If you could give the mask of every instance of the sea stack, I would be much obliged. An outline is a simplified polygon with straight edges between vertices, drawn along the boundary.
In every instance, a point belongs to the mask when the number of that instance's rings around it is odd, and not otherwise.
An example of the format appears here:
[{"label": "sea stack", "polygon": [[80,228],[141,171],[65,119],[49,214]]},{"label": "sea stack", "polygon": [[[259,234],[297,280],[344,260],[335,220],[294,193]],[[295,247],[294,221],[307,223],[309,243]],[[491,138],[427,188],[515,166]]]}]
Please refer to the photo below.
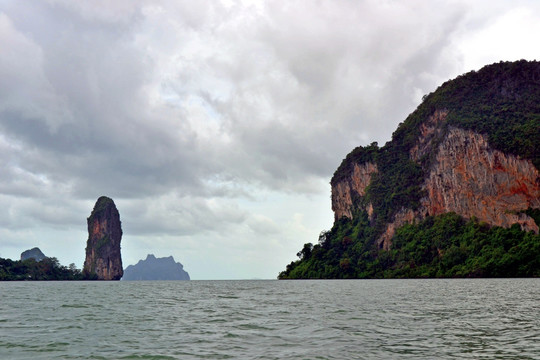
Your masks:
[{"label": "sea stack", "polygon": [[98,199],[90,216],[87,220],[89,236],[87,241],[86,254],[83,271],[87,278],[101,280],[121,280],[123,273],[120,246],[122,235],[121,223],[119,213],[112,199],[103,196]]}]

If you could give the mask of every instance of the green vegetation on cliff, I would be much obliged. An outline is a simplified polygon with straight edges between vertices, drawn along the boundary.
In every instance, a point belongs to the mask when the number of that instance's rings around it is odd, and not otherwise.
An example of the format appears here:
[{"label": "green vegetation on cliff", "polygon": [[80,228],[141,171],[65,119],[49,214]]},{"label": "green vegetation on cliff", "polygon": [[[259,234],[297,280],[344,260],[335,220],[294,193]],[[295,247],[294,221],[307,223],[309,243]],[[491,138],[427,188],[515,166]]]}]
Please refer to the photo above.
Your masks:
[{"label": "green vegetation on cliff", "polygon": [[536,168],[540,170],[540,62],[521,61],[515,62],[503,62],[487,66],[476,72],[471,72],[463,75],[454,80],[446,82],[435,92],[425,97],[424,103],[428,106],[428,110],[443,106],[449,110],[448,119],[448,124],[454,126],[488,135],[491,146],[505,153],[513,154],[532,161]]},{"label": "green vegetation on cliff", "polygon": [[115,206],[114,201],[110,198],[106,196],[103,196],[99,197],[95,204],[91,214],[89,218],[87,219],[90,221],[96,218],[103,216],[105,211],[110,207],[111,207]]},{"label": "green vegetation on cliff", "polygon": [[[376,143],[355,149],[347,155],[334,174],[331,181],[332,187],[350,178],[355,164],[374,163],[378,171],[372,175],[371,183],[365,190],[365,196],[358,198],[353,192],[353,219],[342,218],[336,220],[332,229],[321,234],[318,245],[306,244],[298,254],[300,259],[289,264],[286,270],[279,274],[279,278],[377,278],[400,277],[540,276],[540,239],[538,234],[522,232],[518,224],[508,229],[487,226],[474,219],[467,221],[455,214],[446,214],[436,217],[429,217],[417,224],[404,226],[396,231],[390,251],[382,250],[376,244],[376,240],[397,212],[403,208],[416,210],[424,194],[422,184],[432,164],[434,152],[427,152],[414,162],[409,154],[421,136],[421,125],[439,110],[446,114],[444,122],[437,125],[442,136],[451,126],[487,135],[489,143],[495,149],[530,160],[540,170],[540,62],[503,62],[487,66],[444,83],[434,92],[424,97],[422,104],[401,123],[393,134],[391,141],[380,147]],[[522,210],[538,222],[538,209]],[[365,210],[368,203],[372,205],[373,213],[369,217]],[[444,235],[437,233],[445,229]]]},{"label": "green vegetation on cliff", "polygon": [[452,212],[434,217],[428,217],[419,224],[408,224],[398,229],[393,239],[393,247],[389,251],[377,249],[363,241],[365,235],[371,230],[367,222],[367,213],[350,221],[343,219],[337,222],[330,232],[322,234],[320,243],[316,245],[305,244],[303,250],[298,254],[301,259],[288,265],[286,270],[279,274],[280,279],[313,278],[406,278],[441,277],[540,277],[540,235],[522,231],[517,224],[509,228],[491,227],[474,219],[467,221]]}]

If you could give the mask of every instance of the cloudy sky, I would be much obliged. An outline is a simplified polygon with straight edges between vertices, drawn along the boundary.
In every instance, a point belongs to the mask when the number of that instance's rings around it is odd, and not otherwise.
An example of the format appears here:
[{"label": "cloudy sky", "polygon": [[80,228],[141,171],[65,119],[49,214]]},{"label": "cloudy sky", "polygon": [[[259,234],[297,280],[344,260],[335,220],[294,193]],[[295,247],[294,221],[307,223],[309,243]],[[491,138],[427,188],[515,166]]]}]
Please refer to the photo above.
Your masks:
[{"label": "cloudy sky", "polygon": [[319,233],[332,227],[329,180],[340,162],[355,146],[388,141],[397,125],[418,105],[422,96],[435,90],[444,80],[500,60],[540,59],[540,1],[526,1],[356,1],[149,1],[139,0],[89,1],[58,0],[42,1],[0,0],[0,257],[18,259],[21,252],[37,245],[48,256],[56,256],[62,264],[82,267],[87,237],[86,221],[98,196],[107,195],[115,200],[123,224],[122,255],[125,268],[152,253],[159,257],[173,255],[195,279],[230,279],[275,278],[306,242],[316,242]]}]

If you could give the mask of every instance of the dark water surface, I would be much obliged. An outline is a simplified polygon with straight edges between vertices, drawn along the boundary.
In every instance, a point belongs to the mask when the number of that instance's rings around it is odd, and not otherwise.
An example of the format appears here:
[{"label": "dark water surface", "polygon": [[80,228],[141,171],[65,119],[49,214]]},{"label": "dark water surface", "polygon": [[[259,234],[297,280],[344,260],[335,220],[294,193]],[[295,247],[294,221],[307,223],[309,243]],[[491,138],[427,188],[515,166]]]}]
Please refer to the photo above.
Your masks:
[{"label": "dark water surface", "polygon": [[342,281],[233,281],[121,282],[0,282],[0,359],[430,359],[540,359],[540,279],[464,279],[460,280],[364,280]]}]

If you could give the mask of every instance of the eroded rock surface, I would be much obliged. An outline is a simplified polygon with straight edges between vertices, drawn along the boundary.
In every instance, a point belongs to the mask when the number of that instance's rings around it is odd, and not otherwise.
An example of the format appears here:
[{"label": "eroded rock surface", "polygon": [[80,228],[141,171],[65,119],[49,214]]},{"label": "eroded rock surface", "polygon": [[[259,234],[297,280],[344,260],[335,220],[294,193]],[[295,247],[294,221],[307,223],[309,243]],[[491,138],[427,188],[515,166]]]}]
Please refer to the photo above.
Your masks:
[{"label": "eroded rock surface", "polygon": [[87,220],[89,235],[86,250],[86,256],[83,269],[83,273],[90,277],[95,277],[99,280],[120,280],[123,275],[123,271],[120,245],[122,234],[121,223],[119,213],[112,199],[103,196],[98,199],[90,216]]},{"label": "eroded rock surface", "polygon": [[[421,199],[419,208],[414,210],[404,208],[394,215],[377,241],[380,248],[389,249],[396,229],[405,224],[421,220],[426,217],[450,212],[454,212],[466,218],[476,218],[481,221],[494,226],[509,227],[513,224],[519,224],[523,230],[539,233],[539,228],[533,219],[522,210],[540,208],[540,174],[530,160],[525,160],[511,154],[506,154],[490,147],[486,135],[454,127],[444,127],[448,110],[436,110],[425,123],[421,124],[420,135],[410,152],[411,160],[418,162],[427,155],[432,156],[427,173],[422,186],[426,196]],[[364,197],[373,175],[377,170],[376,165],[370,162],[354,165],[354,170],[351,175],[332,186],[332,207],[336,220],[342,217],[353,218],[353,212],[362,203],[371,219],[373,210],[371,205]]]},{"label": "eroded rock surface", "polygon": [[332,187],[332,210],[334,211],[335,221],[342,217],[352,218],[355,204],[355,197],[363,197],[365,194],[365,190],[371,181],[371,176],[377,172],[377,166],[370,162],[360,164],[354,164],[352,176],[339,182]]}]

